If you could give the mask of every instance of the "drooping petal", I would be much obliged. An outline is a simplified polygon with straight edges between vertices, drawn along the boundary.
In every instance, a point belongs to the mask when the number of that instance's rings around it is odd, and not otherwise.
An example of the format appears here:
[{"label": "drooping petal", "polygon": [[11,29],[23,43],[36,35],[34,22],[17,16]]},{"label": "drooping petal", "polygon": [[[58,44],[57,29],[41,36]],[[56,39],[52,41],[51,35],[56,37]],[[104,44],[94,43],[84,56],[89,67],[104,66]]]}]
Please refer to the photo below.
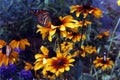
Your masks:
[{"label": "drooping petal", "polygon": [[40,49],[44,55],[48,55],[49,51],[46,47],[42,46],[41,47]]}]

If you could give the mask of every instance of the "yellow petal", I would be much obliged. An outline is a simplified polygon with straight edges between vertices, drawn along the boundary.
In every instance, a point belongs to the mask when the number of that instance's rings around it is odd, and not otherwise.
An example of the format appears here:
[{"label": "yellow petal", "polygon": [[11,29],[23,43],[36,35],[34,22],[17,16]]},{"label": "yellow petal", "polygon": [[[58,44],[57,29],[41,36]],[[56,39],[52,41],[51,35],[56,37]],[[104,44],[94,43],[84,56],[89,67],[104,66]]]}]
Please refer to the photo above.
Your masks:
[{"label": "yellow petal", "polygon": [[5,54],[3,57],[3,62],[5,66],[7,66],[9,61],[9,59]]},{"label": "yellow petal", "polygon": [[35,57],[35,59],[38,59],[39,58],[44,56],[41,54],[36,54]]},{"label": "yellow petal", "polygon": [[64,68],[62,68],[61,67],[60,72],[64,72]]},{"label": "yellow petal", "polygon": [[63,18],[62,22],[65,23],[69,22],[74,19],[73,18],[71,15],[70,15],[63,17]]},{"label": "yellow petal", "polygon": [[38,70],[43,67],[43,64],[39,62],[37,62],[36,64],[35,62],[34,70]]},{"label": "yellow petal", "polygon": [[49,35],[52,36],[55,34],[56,30],[55,28],[54,30],[50,30]]},{"label": "yellow petal", "polygon": [[69,28],[74,28],[75,26],[74,25],[76,24],[72,23],[64,23],[64,27],[65,26]]},{"label": "yellow petal", "polygon": [[76,17],[79,17],[80,16],[80,12],[76,12]]},{"label": "yellow petal", "polygon": [[85,19],[87,17],[88,13],[84,13],[83,16]]},{"label": "yellow petal", "polygon": [[49,35],[48,38],[48,39],[51,43],[52,39],[52,36]]},{"label": "yellow petal", "polygon": [[120,0],[117,1],[118,6],[120,6]]},{"label": "yellow petal", "polygon": [[61,25],[60,26],[60,31],[65,31],[66,30],[65,26]]},{"label": "yellow petal", "polygon": [[70,67],[66,67],[65,70],[68,71],[70,70]]},{"label": "yellow petal", "polygon": [[46,47],[42,46],[41,47],[40,49],[44,55],[48,55],[49,51]]},{"label": "yellow petal", "polygon": [[76,61],[74,59],[70,59],[69,61],[70,63]]}]

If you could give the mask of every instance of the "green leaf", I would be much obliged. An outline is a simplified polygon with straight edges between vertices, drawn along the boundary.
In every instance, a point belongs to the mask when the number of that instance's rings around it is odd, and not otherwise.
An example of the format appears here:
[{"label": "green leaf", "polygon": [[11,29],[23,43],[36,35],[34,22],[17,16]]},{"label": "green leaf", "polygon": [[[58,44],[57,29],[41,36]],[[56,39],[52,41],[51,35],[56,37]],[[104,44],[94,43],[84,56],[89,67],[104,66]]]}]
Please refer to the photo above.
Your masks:
[{"label": "green leaf", "polygon": [[83,65],[81,61],[79,59],[78,64],[77,62],[75,66],[75,70],[74,77],[75,75],[75,80],[79,80],[80,76],[81,76],[82,70]]}]

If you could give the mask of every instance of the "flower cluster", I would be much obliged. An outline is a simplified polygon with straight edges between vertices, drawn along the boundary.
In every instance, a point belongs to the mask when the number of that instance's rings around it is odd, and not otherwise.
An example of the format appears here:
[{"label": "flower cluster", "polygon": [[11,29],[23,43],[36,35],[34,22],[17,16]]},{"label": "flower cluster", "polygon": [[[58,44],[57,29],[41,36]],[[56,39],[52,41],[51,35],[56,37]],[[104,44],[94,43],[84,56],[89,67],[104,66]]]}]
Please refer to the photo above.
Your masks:
[{"label": "flower cluster", "polygon": [[92,63],[94,63],[96,68],[101,67],[103,71],[104,70],[107,69],[111,69],[113,65],[114,65],[112,60],[109,59],[111,58],[107,58],[105,61],[103,57],[99,57],[101,58],[97,57],[95,61],[94,59],[94,62]]},{"label": "flower cluster", "polygon": [[44,69],[42,71],[43,76],[46,76],[47,78],[46,74],[50,75],[48,73],[48,72],[52,73],[51,79],[53,75],[59,77],[57,76],[61,76],[59,75],[65,71],[69,71],[70,70],[70,66],[73,66],[72,62],[76,61],[72,58],[72,56],[67,53],[66,52],[62,53],[58,51],[54,52],[55,51],[49,51],[46,47],[42,46],[41,45],[40,51],[41,49],[42,53],[39,53],[35,55],[35,60],[36,58],[34,69],[35,71],[40,69]]},{"label": "flower cluster", "polygon": [[13,64],[19,60],[19,52],[15,50],[17,49],[24,50],[25,50],[25,46],[28,45],[26,46],[30,46],[30,44],[27,39],[21,39],[20,41],[12,40],[9,44],[4,41],[5,40],[0,40],[0,66],[4,65],[7,66],[8,66],[9,63]]},{"label": "flower cluster", "polygon": [[[7,43],[6,41],[2,40],[0,40],[0,74],[3,74],[6,69],[10,66],[10,70],[11,69],[11,65],[16,65],[16,66],[19,70],[16,71],[18,76],[26,80],[29,80],[33,78],[55,80],[59,78],[66,80],[69,80],[66,78],[71,77],[69,78],[77,80],[75,76],[77,72],[77,76],[80,72],[83,72],[84,74],[84,70],[79,71],[81,70],[78,69],[82,68],[83,69],[90,66],[90,68],[85,69],[86,71],[87,73],[91,73],[91,75],[95,74],[96,75],[98,73],[93,73],[98,70],[105,71],[112,69],[114,65],[114,61],[110,58],[110,49],[107,49],[108,45],[109,41],[108,43],[107,40],[110,35],[110,31],[106,31],[101,33],[96,31],[96,27],[94,30],[95,21],[90,19],[91,18],[99,19],[103,16],[102,12],[100,9],[93,6],[89,4],[85,4],[81,5],[74,5],[70,6],[70,10],[69,13],[63,16],[48,16],[52,18],[47,23],[46,19],[47,21],[46,14],[42,14],[46,16],[43,17],[46,18],[43,22],[45,21],[46,25],[36,24],[37,28],[36,33],[41,33],[39,34],[41,35],[38,34],[40,42],[40,44],[39,45],[35,39],[37,38],[32,38],[35,40],[33,42],[32,39],[26,38],[20,38],[14,39]],[[37,17],[39,21],[43,21],[40,19],[41,15]],[[85,66],[87,67],[85,67],[80,67],[80,65]],[[77,69],[73,69],[77,67]],[[11,70],[9,74],[11,74]],[[119,1],[118,4],[119,6]],[[26,53],[28,54],[23,54]]]}]

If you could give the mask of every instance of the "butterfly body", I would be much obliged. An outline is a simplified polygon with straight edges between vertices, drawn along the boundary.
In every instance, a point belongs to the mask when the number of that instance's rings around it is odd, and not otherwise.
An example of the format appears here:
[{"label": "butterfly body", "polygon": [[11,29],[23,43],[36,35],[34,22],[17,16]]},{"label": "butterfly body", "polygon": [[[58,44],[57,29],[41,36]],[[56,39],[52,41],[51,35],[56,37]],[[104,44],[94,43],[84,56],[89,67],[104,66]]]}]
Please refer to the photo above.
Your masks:
[{"label": "butterfly body", "polygon": [[49,12],[45,10],[33,10],[29,11],[34,15],[37,16],[37,20],[40,25],[47,26],[47,25],[50,20]]},{"label": "butterfly body", "polygon": [[8,58],[11,53],[12,49],[9,45],[7,45],[2,48],[2,52],[4,55],[5,53]]}]

